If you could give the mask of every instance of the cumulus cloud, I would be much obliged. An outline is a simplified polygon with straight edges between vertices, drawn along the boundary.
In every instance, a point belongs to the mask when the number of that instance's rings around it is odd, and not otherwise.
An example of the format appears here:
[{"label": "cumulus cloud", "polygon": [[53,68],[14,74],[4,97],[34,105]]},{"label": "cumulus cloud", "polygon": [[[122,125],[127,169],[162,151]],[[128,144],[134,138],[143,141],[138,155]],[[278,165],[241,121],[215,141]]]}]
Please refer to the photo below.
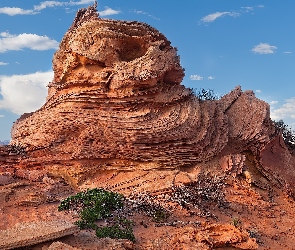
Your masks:
[{"label": "cumulus cloud", "polygon": [[261,43],[258,45],[254,46],[252,50],[251,51],[255,52],[253,53],[264,54],[270,54],[274,53],[277,48],[276,46],[273,46],[266,43]]},{"label": "cumulus cloud", "polygon": [[47,94],[47,90],[46,85],[52,80],[53,76],[53,71],[47,72],[37,72],[32,74],[22,75],[16,75],[8,76],[0,75],[0,96],[2,96],[2,99],[0,99],[0,109],[6,109],[10,111],[19,115],[30,112],[34,111],[39,108],[44,104]]},{"label": "cumulus cloud", "polygon": [[280,107],[276,109],[272,109],[271,112],[271,118],[275,120],[279,120],[281,119],[286,120],[295,119],[295,108],[294,110],[295,104],[295,97],[293,97],[284,101],[286,102]]},{"label": "cumulus cloud", "polygon": [[205,78],[199,75],[191,75],[190,78],[192,80],[202,80]]},{"label": "cumulus cloud", "polygon": [[35,14],[37,13],[33,10],[25,10],[20,8],[14,7],[3,7],[1,8],[0,9],[0,14],[6,14],[11,16],[18,15],[30,15]]},{"label": "cumulus cloud", "polygon": [[51,1],[43,1],[45,2],[41,2],[39,5],[35,5],[34,8],[35,11],[39,11],[45,9],[49,7],[62,6],[66,4],[65,2]]},{"label": "cumulus cloud", "polygon": [[240,15],[239,13],[235,12],[216,12],[211,14],[210,14],[206,16],[201,19],[201,22],[205,23],[208,22],[212,22],[216,20],[216,19],[221,17],[223,16],[227,16],[227,15],[229,16],[236,17]]},{"label": "cumulus cloud", "polygon": [[53,40],[46,36],[41,36],[34,34],[29,34],[25,33],[17,35],[12,35],[7,32],[1,32],[0,35],[0,53],[3,53],[10,50],[21,50],[25,48],[28,48],[34,50],[41,50],[58,49],[58,47],[59,43],[57,41]]},{"label": "cumulus cloud", "polygon": [[[31,9],[26,10],[16,7],[4,7],[0,8],[0,14],[6,14],[11,16],[18,15],[30,15],[40,13],[40,11],[46,9],[46,8],[61,7],[65,6],[63,7],[82,5],[86,5],[93,4],[95,0],[88,0],[72,1],[72,0],[67,2],[57,1],[44,1],[39,4],[40,5],[36,5]],[[101,16],[113,15],[116,14],[120,13],[120,11],[114,10],[108,7],[106,7],[103,11],[99,12]]]},{"label": "cumulus cloud", "polygon": [[0,66],[4,66],[9,64],[10,63],[0,62]]},{"label": "cumulus cloud", "polygon": [[254,91],[257,93],[261,93],[262,91],[258,89]]},{"label": "cumulus cloud", "polygon": [[102,16],[106,16],[110,15],[119,14],[120,12],[121,11],[114,10],[108,7],[105,7],[105,10],[101,11],[99,11],[99,15]]},{"label": "cumulus cloud", "polygon": [[35,11],[39,11],[47,8],[59,6],[70,6],[81,5],[92,4],[95,2],[92,0],[83,0],[76,2],[72,1],[68,2],[52,1],[46,1],[42,2],[38,5],[35,5],[34,8]]},{"label": "cumulus cloud", "polygon": [[4,118],[5,116],[6,115],[0,114],[0,118]]},{"label": "cumulus cloud", "polygon": [[208,76],[207,79],[210,80],[214,80],[216,78],[213,76]]}]

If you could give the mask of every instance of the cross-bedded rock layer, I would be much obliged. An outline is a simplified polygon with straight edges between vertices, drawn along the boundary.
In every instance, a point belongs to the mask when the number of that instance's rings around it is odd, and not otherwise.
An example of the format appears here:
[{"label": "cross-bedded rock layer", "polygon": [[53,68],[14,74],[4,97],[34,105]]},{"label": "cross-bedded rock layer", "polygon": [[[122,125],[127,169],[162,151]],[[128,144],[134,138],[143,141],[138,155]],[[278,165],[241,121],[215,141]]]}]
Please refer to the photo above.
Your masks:
[{"label": "cross-bedded rock layer", "polygon": [[99,18],[92,6],[79,11],[72,26],[65,35],[53,59],[54,79],[49,85],[49,92],[45,105],[35,112],[23,115],[13,126],[11,144],[24,146],[29,156],[26,164],[41,160],[43,165],[64,162],[81,165],[86,161],[101,169],[132,169],[173,168],[192,165],[201,161],[205,161],[226,150],[229,144],[235,143],[237,153],[248,149],[254,152],[268,141],[270,132],[269,105],[257,99],[252,92],[244,92],[238,87],[218,101],[201,101],[191,91],[180,84],[184,75],[176,50],[162,33],[144,23],[112,20]]}]

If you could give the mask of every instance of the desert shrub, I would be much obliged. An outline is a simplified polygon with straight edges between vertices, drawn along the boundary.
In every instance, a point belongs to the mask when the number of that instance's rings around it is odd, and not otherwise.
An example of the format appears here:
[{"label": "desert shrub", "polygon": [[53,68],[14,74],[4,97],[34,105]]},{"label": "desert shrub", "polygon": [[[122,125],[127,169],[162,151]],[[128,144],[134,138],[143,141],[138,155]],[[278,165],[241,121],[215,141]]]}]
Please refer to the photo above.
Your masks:
[{"label": "desert shrub", "polygon": [[170,213],[168,209],[162,206],[160,201],[157,196],[152,196],[151,194],[147,193],[141,193],[128,197],[128,206],[131,208],[129,209],[139,213],[145,214],[145,215],[150,217],[154,222],[158,223],[166,221],[169,217],[171,213]]},{"label": "desert shrub", "polygon": [[[123,195],[102,189],[94,188],[96,189],[90,189],[86,191],[78,193],[63,200],[58,208],[59,211],[66,210],[73,210],[78,212],[80,219],[76,223],[80,229],[84,229],[89,228],[95,230],[98,237],[105,237],[127,239],[134,241],[135,239],[134,234],[133,236],[132,222],[123,216],[117,216],[118,212],[123,208],[123,203],[124,199]],[[103,227],[98,226],[96,222],[103,219],[106,221],[107,225]]]},{"label": "desert shrub", "polygon": [[171,200],[178,203],[182,207],[188,210],[192,210],[194,208],[201,210],[198,214],[200,216],[207,217],[211,216],[214,217],[214,215],[209,211],[210,205],[227,208],[228,204],[225,199],[225,194],[223,190],[224,184],[224,177],[213,176],[209,173],[207,174],[203,173],[199,175],[199,176],[197,181],[187,184],[180,186],[176,186],[172,188]]},{"label": "desert shrub", "polygon": [[128,239],[132,241],[136,241],[133,233],[133,229],[134,223],[131,221],[123,217],[115,217],[115,219],[108,226],[102,227],[98,227],[96,230],[96,236],[100,238],[104,238],[108,237],[114,239]]},{"label": "desert shrub", "polygon": [[274,121],[275,128],[277,133],[282,133],[282,136],[284,141],[286,145],[290,150],[294,150],[295,148],[295,133],[289,126],[285,124],[283,120],[279,120],[278,122]]},{"label": "desert shrub", "polygon": [[25,155],[26,153],[26,149],[23,145],[19,144],[14,144],[10,145],[6,145],[6,149],[7,148],[9,153],[11,154],[18,155]]},{"label": "desert shrub", "polygon": [[233,217],[231,221],[231,224],[235,227],[237,228],[241,226],[242,223],[240,219],[236,217]]},{"label": "desert shrub", "polygon": [[207,89],[201,88],[199,89],[193,89],[193,92],[198,99],[203,101],[208,100],[216,100],[220,99],[219,95],[214,92],[215,91],[211,89]]}]

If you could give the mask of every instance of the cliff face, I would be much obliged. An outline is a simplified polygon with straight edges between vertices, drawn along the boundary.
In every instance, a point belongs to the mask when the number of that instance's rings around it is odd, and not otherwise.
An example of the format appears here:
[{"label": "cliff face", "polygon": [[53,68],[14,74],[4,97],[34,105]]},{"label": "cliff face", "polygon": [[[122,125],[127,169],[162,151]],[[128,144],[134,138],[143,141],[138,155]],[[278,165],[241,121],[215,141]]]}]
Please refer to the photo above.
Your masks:
[{"label": "cliff face", "polygon": [[119,21],[100,19],[92,8],[79,12],[72,26],[65,35],[53,59],[54,80],[50,83],[46,104],[36,112],[22,116],[13,126],[11,144],[24,146],[31,159],[36,157],[44,162],[71,161],[80,166],[84,160],[95,160],[98,169],[142,169],[175,168],[183,166],[191,166],[197,162],[206,161],[221,153],[229,145],[234,143],[237,147],[237,152],[247,150],[257,151],[268,141],[271,134],[268,104],[256,98],[252,92],[242,92],[239,86],[219,101],[201,101],[192,94],[191,90],[184,87],[181,83],[184,73],[175,49],[163,34],[144,23]]}]

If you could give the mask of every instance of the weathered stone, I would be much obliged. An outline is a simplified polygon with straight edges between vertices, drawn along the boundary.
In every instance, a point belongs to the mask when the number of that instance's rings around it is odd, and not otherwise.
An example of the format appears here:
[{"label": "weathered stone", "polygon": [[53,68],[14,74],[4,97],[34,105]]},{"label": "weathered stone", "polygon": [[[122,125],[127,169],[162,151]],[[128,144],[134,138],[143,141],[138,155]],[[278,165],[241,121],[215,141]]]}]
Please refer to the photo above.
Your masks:
[{"label": "weathered stone", "polygon": [[13,249],[15,248],[29,246],[43,242],[60,238],[67,235],[73,234],[79,230],[77,226],[72,224],[65,221],[37,221],[39,222],[20,223],[16,225],[12,228],[7,230],[0,230],[0,249]]},{"label": "weathered stone", "polygon": [[15,182],[15,178],[14,180],[13,175],[8,172],[3,172],[5,173],[0,173],[0,186],[6,185],[11,183]]},{"label": "weathered stone", "polygon": [[249,149],[254,151],[260,149],[269,139],[270,131],[269,106],[264,102],[257,99],[252,92],[244,92],[238,87],[219,101],[202,101],[195,97],[191,90],[180,85],[184,74],[175,50],[163,34],[146,24],[137,22],[118,21],[99,18],[91,8],[80,10],[71,28],[65,35],[53,59],[54,79],[49,85],[48,97],[45,105],[35,112],[21,117],[13,126],[11,145],[21,145],[26,148],[29,157],[21,161],[24,166],[37,166],[41,161],[43,166],[49,166],[53,172],[65,173],[70,182],[77,184],[84,179],[85,171],[120,169],[125,170],[143,169],[176,168],[183,166],[192,166],[198,162],[206,161],[217,155],[229,144],[238,145],[238,151]]},{"label": "weathered stone", "polygon": [[260,170],[266,178],[272,182],[272,183],[285,190],[292,196],[295,198],[295,158],[293,154],[288,150],[285,144],[281,135],[278,135],[266,145],[266,147],[261,150],[259,158],[259,164]]},{"label": "weathered stone", "polygon": [[76,248],[64,243],[57,241],[58,242],[54,242],[49,246],[48,250],[78,250],[82,248]]},{"label": "weathered stone", "polygon": [[[268,143],[274,132],[273,126],[269,116],[269,105],[255,97],[253,92],[249,91],[242,92],[240,85],[219,100],[202,101],[181,84],[184,73],[175,49],[170,44],[167,38],[157,30],[144,23],[112,20],[99,18],[95,10],[94,6],[79,11],[72,25],[65,35],[53,59],[54,78],[49,87],[47,100],[43,107],[35,112],[21,116],[13,126],[11,146],[18,153],[26,153],[26,158],[21,159],[17,176],[37,182],[45,176],[39,170],[41,166],[54,175],[63,177],[68,183],[77,186],[98,171],[109,170],[126,170],[177,169],[181,167],[194,167],[197,163],[207,161],[216,156],[237,155],[247,150],[258,156],[261,149]],[[234,174],[240,173],[242,168],[229,164]],[[178,175],[176,182],[189,181],[189,177]]]},{"label": "weathered stone", "polygon": [[229,173],[233,176],[235,177],[237,175],[241,174],[246,168],[245,162],[246,156],[242,154],[236,154],[234,155],[228,155],[221,158],[220,163],[221,167],[225,172]]}]

